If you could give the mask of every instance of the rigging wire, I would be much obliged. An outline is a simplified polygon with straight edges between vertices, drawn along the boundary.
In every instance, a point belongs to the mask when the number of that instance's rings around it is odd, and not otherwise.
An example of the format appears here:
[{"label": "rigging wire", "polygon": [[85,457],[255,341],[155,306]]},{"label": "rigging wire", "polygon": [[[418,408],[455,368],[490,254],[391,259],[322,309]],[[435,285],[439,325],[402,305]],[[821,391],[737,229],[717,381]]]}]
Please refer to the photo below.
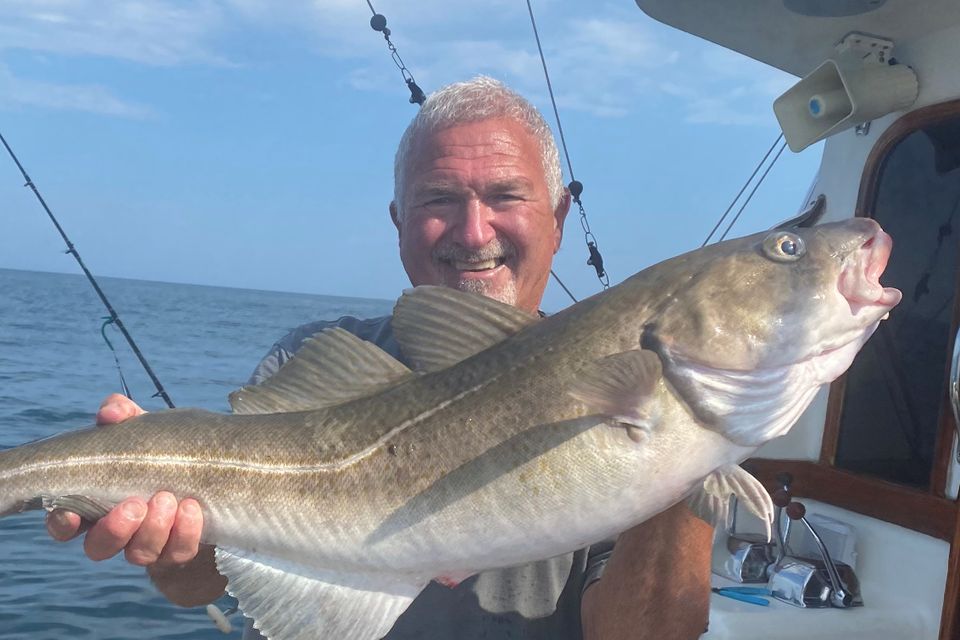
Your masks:
[{"label": "rigging wire", "polygon": [[787,146],[786,142],[783,142],[770,164],[766,168],[729,224],[718,240],[723,241],[729,233],[760,186]]},{"label": "rigging wire", "polygon": [[[597,240],[590,228],[585,209],[580,198],[583,188],[583,184],[576,180],[569,154],[555,98],[532,7],[531,0],[526,0],[527,6],[547,86],[557,125],[558,132],[566,161],[571,180],[568,186],[572,198],[579,208],[581,226],[584,232],[584,238],[589,252],[588,265],[593,266],[603,289],[607,289],[609,285],[609,277],[604,267],[603,259],[599,249]],[[576,301],[564,285],[564,290]]]},{"label": "rigging wire", "polygon": [[377,13],[372,4],[371,0],[366,0],[368,6],[373,14],[370,20],[370,24],[371,28],[378,32],[382,33],[385,40],[391,53],[391,57],[398,68],[411,93],[409,100],[411,104],[415,103],[422,106],[426,99],[426,95],[416,83],[412,74],[405,65],[396,48],[390,39],[391,31],[387,26],[387,18],[381,14]]},{"label": "rigging wire", "polygon": [[[372,29],[383,34],[394,62],[398,67],[411,92],[410,102],[422,106],[426,99],[424,92],[415,82],[412,75],[403,62],[396,48],[390,40],[391,31],[387,26],[387,18],[376,11],[372,4],[371,0],[365,0],[372,13],[370,24]],[[582,191],[582,184],[574,180],[570,185],[571,194],[580,207],[581,215],[581,225],[585,231],[590,257],[587,264],[595,267],[606,289],[609,283],[603,280],[606,276],[603,268],[603,260],[596,246],[596,240],[590,230],[582,204],[580,204],[579,195]],[[549,273],[575,304],[577,299],[552,268]],[[572,178],[573,178],[572,167],[563,136],[558,113],[554,102],[554,111],[557,117],[558,126],[563,147]],[[547,76],[547,83],[552,97],[549,76]],[[534,23],[534,29],[539,48],[539,37],[536,33],[536,27]],[[547,69],[543,61],[545,74]],[[541,61],[543,56],[541,49]]]},{"label": "rigging wire", "polygon": [[714,234],[719,228],[735,205],[778,144],[783,139],[783,134],[780,133],[739,191],[722,215],[701,245],[702,248],[707,245]]},{"label": "rigging wire", "polygon": [[556,121],[559,135],[570,175],[571,180],[576,180],[567,147],[557,106],[554,97],[552,86],[544,56],[538,31],[530,0],[526,0],[527,5],[536,42],[542,65],[542,66]]},{"label": "rigging wire", "polygon": [[[161,397],[170,408],[175,408],[172,401],[113,307],[100,287],[98,283],[83,261],[81,257],[41,195],[38,189],[27,173],[5,138],[0,133],[0,140],[20,171],[25,181],[25,186],[30,188],[54,225],[67,246],[67,253],[73,256],[89,281],[109,314],[108,321],[101,330],[109,323],[114,323],[128,343],[157,390],[155,397]],[[124,380],[123,384],[125,392],[129,396],[129,391]]]}]

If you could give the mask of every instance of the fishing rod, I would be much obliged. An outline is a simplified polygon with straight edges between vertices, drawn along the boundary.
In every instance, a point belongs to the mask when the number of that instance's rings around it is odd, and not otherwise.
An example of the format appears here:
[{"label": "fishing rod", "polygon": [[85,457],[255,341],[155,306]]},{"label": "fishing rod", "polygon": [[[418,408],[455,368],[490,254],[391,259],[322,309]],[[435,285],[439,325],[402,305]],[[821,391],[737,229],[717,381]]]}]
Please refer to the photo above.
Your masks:
[{"label": "fishing rod", "polygon": [[[128,343],[157,390],[156,396],[161,397],[170,409],[175,406],[168,394],[148,363],[135,342],[92,274],[86,266],[75,247],[68,237],[14,152],[0,132],[0,140],[20,171],[25,181],[25,186],[30,188],[54,225],[67,246],[67,253],[73,256],[82,270],[108,312],[110,316],[105,324],[114,323]],[[121,381],[129,398],[129,393],[121,371]]]}]

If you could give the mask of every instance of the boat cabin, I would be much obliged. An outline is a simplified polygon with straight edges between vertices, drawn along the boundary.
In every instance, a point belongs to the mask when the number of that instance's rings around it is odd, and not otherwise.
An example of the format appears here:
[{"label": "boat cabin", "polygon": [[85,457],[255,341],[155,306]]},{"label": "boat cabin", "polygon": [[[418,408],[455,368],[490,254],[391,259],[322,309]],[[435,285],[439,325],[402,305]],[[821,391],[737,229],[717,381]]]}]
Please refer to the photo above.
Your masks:
[{"label": "boat cabin", "polygon": [[[860,352],[850,371],[817,398],[788,436],[768,444],[746,466],[773,491],[789,481],[789,493],[806,507],[806,515],[832,556],[855,571],[863,606],[847,606],[830,600],[831,579],[822,563],[818,584],[801,571],[778,576],[781,597],[764,606],[713,594],[707,639],[800,638],[946,640],[960,637],[960,520],[957,503],[960,469],[957,447],[958,305],[960,211],[960,1],[943,0],[635,0],[640,9],[654,19],[798,76],[798,83],[776,102],[775,110],[791,149],[801,150],[823,139],[821,164],[802,209],[823,195],[823,221],[864,215],[875,218],[894,239],[894,250],[882,281],[903,291],[903,299]],[[714,563],[716,588],[734,584],[751,570],[750,564],[770,562],[755,546],[741,556],[754,535],[718,532]],[[793,522],[785,556],[804,556],[814,563],[822,556],[804,524]],[[774,588],[770,570],[753,586]]]}]

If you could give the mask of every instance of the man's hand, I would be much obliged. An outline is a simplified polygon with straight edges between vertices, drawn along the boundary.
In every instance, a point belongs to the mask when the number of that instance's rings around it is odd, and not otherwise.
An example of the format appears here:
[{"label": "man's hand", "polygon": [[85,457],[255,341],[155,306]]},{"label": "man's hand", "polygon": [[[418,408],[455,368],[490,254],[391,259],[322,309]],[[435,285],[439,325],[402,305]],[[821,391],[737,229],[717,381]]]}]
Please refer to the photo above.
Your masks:
[{"label": "man's hand", "polygon": [[[199,504],[190,497],[179,502],[170,492],[160,491],[147,502],[137,496],[126,499],[88,529],[84,542],[85,553],[91,560],[98,561],[112,557],[122,550],[130,564],[149,567],[148,571],[161,592],[172,601],[183,606],[192,606],[212,601],[224,592],[225,580],[216,572],[211,549],[198,556],[203,519]],[[135,403],[120,394],[113,394],[102,403],[96,417],[97,425],[116,424],[146,412]],[[77,514],[62,510],[55,510],[47,516],[47,530],[54,539],[64,541],[74,538],[85,530],[85,524]]]}]

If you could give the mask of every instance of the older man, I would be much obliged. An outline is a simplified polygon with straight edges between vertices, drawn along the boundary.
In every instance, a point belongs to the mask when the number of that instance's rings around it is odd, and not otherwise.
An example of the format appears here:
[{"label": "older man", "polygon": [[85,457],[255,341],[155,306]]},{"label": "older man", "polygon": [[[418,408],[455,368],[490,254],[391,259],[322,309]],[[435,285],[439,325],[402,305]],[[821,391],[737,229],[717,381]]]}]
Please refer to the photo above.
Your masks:
[{"label": "older man", "polygon": [[[401,261],[413,285],[437,284],[479,293],[533,313],[539,310],[554,253],[559,249],[570,198],[563,187],[557,147],[544,118],[523,98],[490,78],[450,85],[433,94],[409,126],[400,143],[395,162],[395,196],[389,211],[398,231]],[[421,638],[695,638],[703,631],[706,620],[710,529],[679,505],[620,537],[611,555],[609,543],[520,567],[484,572],[452,588],[432,583],[403,614],[387,637],[391,640]],[[223,593],[224,581],[215,571],[210,550],[198,547],[202,518],[197,502],[161,492],[147,502],[134,497],[124,502],[89,530],[84,544],[91,559],[103,559],[123,550],[131,563],[146,565],[158,588],[174,602],[188,606],[208,602]],[[368,319],[342,318],[335,322],[319,322],[301,327],[279,341],[253,374],[256,383],[274,373],[312,333],[337,325],[403,359],[387,318]],[[100,423],[116,422],[142,411],[123,396],[110,396],[97,414]],[[80,523],[75,515],[60,512],[51,515],[48,527],[58,540],[74,536]],[[245,638],[256,638],[256,632],[248,628]]]}]

